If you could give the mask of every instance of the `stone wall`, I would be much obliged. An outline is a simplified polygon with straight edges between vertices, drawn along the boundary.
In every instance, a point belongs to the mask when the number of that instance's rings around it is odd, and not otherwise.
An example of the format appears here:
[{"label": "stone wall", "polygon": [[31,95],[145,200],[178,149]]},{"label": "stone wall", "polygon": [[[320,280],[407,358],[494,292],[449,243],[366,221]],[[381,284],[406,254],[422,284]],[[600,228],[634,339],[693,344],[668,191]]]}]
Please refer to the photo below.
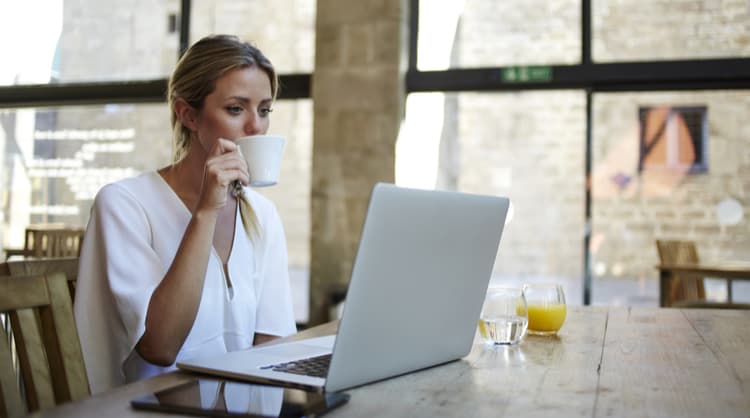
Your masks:
[{"label": "stone wall", "polygon": [[495,267],[495,275],[509,277],[582,277],[584,216],[585,100],[583,93],[571,91],[496,94],[466,93],[459,94],[458,138],[461,168],[457,186],[457,190],[508,196],[512,203],[512,216],[503,235]]},{"label": "stone wall", "polygon": [[[745,206],[750,202],[748,172],[750,132],[742,121],[748,110],[749,92],[726,92],[603,94],[594,95],[592,205],[592,269],[598,278],[656,278],[656,238],[694,239],[703,258],[750,259],[747,211],[739,225],[720,225],[715,214],[718,202],[732,198]],[[494,274],[513,278],[552,277],[580,280],[583,275],[585,164],[585,104],[582,92],[530,92],[521,94],[465,93],[446,97],[441,149],[453,154],[443,157],[438,177],[446,185],[460,190],[509,195],[514,205],[514,216],[503,237]],[[592,1],[594,61],[617,61],[745,56],[750,55],[750,10],[742,0],[617,1]],[[500,2],[467,0],[453,47],[451,67],[576,63],[580,56],[580,2]],[[660,196],[649,195],[642,190],[645,179],[637,177],[637,161],[631,159],[638,146],[638,107],[647,105],[705,105],[708,109],[708,173],[687,175]],[[634,178],[628,189],[609,194],[615,167]]]},{"label": "stone wall", "polygon": [[328,320],[327,308],[332,293],[343,291],[349,279],[371,189],[377,181],[394,182],[395,145],[403,115],[404,99],[403,75],[406,61],[406,0],[372,0],[356,2],[345,0],[319,0],[317,4],[315,72],[313,76],[314,128],[311,209],[310,324],[315,324]]},{"label": "stone wall", "polygon": [[276,0],[271,2],[254,0],[212,0],[191,2],[191,43],[208,34],[223,33],[233,34],[258,46],[271,60],[281,73],[312,73],[315,51],[315,16],[316,2],[312,0]]},{"label": "stone wall", "polygon": [[[580,30],[580,0],[534,0],[514,1],[466,0],[460,23],[455,50],[453,67],[471,67],[550,64],[575,64],[580,62],[581,39]],[[431,7],[432,3],[423,1],[421,7]]]},{"label": "stone wall", "polygon": [[[722,224],[717,214],[718,203],[732,198],[746,207],[750,197],[750,130],[744,122],[744,115],[750,114],[750,92],[705,91],[680,93],[645,93],[595,94],[593,106],[591,264],[595,278],[657,279],[655,239],[689,239],[697,242],[699,252],[704,259],[750,259],[750,224],[746,208],[744,218],[735,225]],[[582,91],[581,92],[463,93],[446,95],[446,108],[458,115],[443,130],[453,134],[442,141],[454,141],[447,162],[441,165],[442,178],[453,179],[442,186],[464,191],[510,196],[513,205],[512,218],[505,231],[494,272],[495,276],[525,279],[537,277],[579,279],[583,276],[583,241],[585,229],[585,101]],[[639,106],[706,106],[708,171],[704,172],[665,177],[648,171],[638,174]],[[629,180],[628,185],[618,185],[616,175],[625,175]]]},{"label": "stone wall", "polygon": [[[750,130],[746,122],[750,109],[750,92],[730,91],[706,91],[708,92],[600,94],[595,96],[594,143],[592,256],[594,272],[601,277],[656,278],[655,266],[658,260],[654,239],[687,239],[696,241],[701,259],[750,259],[750,221],[747,206],[750,201]],[[703,105],[707,107],[708,169],[706,173],[661,173],[645,170],[639,175],[637,171],[638,155],[638,106],[680,106]],[[744,217],[738,224],[723,224],[717,213],[717,205],[725,199],[733,199],[744,205]],[[619,174],[631,179],[627,184],[616,184],[614,177]]]},{"label": "stone wall", "polygon": [[750,7],[746,0],[597,0],[592,2],[592,33],[593,37],[592,52],[594,61],[630,61],[733,57],[750,56]]}]

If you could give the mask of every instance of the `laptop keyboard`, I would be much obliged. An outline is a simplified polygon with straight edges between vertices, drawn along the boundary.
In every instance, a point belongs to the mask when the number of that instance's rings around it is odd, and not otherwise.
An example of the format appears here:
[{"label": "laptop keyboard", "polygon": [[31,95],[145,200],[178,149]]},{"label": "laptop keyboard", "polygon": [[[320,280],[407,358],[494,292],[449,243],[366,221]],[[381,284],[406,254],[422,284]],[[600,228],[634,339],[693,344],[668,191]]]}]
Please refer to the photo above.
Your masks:
[{"label": "laptop keyboard", "polygon": [[261,369],[268,369],[276,371],[308,376],[324,378],[326,377],[330,362],[331,354],[326,354],[324,355],[318,356],[294,361],[276,364],[261,367]]}]

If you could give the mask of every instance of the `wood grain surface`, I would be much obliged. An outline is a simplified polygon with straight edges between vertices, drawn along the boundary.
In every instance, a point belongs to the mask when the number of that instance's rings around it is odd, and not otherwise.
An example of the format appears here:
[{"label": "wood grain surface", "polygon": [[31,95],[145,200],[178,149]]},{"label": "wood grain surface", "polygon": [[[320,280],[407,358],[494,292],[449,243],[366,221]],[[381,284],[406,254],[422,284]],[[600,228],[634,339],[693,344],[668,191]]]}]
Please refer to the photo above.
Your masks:
[{"label": "wood grain surface", "polygon": [[[347,404],[327,415],[331,417],[518,417],[678,417],[749,417],[750,410],[750,311],[730,310],[604,307],[571,307],[564,325],[557,337],[526,336],[519,345],[511,347],[488,347],[477,336],[473,350],[468,357],[447,364],[348,390],[351,398]],[[126,417],[162,416],[130,409],[129,402],[132,398],[191,379],[193,375],[174,372],[151,379],[131,384],[101,395],[58,407],[35,416]],[[306,335],[324,335],[335,332],[335,323],[305,331]]]}]

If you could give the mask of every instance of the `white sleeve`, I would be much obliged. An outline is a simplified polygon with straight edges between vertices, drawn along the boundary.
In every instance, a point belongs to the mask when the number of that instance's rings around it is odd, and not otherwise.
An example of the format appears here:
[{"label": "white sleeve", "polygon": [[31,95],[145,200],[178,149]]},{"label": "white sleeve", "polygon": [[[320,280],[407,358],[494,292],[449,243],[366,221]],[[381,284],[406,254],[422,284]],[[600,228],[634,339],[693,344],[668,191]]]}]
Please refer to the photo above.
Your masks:
[{"label": "white sleeve", "polygon": [[151,296],[164,274],[162,264],[151,246],[152,231],[143,209],[135,198],[123,187],[116,183],[103,187],[96,197],[82,247],[75,301],[75,313],[92,393],[97,393],[125,382],[122,366],[145,331],[145,318]]},{"label": "white sleeve", "polygon": [[278,336],[286,336],[295,333],[296,331],[289,280],[288,257],[285,236],[281,220],[275,208],[272,204],[268,220],[263,226],[262,232],[264,244],[262,248],[262,284],[258,300],[258,304],[256,316],[256,332],[266,334]]}]

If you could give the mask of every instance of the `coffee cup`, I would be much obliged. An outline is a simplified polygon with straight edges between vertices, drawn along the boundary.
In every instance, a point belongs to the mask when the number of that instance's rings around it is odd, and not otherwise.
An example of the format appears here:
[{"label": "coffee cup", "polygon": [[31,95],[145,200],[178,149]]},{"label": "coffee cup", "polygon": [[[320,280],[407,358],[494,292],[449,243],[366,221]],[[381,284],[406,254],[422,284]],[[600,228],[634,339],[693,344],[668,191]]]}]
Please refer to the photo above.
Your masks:
[{"label": "coffee cup", "polygon": [[278,182],[281,162],[285,141],[284,137],[276,135],[253,135],[237,139],[236,143],[239,147],[241,152],[247,163],[248,167],[250,180],[249,185],[253,187],[263,187],[275,185]]}]

